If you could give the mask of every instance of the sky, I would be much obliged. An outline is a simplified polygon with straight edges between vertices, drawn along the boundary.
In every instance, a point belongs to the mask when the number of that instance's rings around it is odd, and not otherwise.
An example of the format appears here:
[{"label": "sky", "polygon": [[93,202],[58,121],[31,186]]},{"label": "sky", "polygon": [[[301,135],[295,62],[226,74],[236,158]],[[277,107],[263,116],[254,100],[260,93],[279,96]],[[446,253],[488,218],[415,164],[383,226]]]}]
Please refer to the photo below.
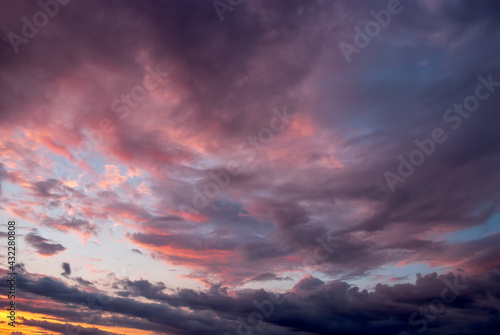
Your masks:
[{"label": "sky", "polygon": [[[0,1],[0,260],[0,334],[134,335],[371,334],[495,334],[500,324],[500,131],[500,2],[492,0],[355,0],[171,0],[119,1],[76,0]],[[9,326],[8,241],[8,221],[16,221],[16,324]]]}]

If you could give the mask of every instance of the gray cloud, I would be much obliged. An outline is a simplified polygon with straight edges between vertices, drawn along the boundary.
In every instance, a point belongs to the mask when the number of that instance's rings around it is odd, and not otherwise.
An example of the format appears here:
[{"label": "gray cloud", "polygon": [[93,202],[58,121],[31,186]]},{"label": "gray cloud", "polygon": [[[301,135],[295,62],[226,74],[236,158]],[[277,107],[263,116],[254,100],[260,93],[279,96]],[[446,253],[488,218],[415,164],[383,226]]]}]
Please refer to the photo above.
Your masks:
[{"label": "gray cloud", "polygon": [[25,236],[26,242],[34,248],[38,254],[47,256],[51,256],[59,253],[67,249],[60,244],[56,243],[51,243],[46,239],[40,236],[33,233],[31,233]]}]

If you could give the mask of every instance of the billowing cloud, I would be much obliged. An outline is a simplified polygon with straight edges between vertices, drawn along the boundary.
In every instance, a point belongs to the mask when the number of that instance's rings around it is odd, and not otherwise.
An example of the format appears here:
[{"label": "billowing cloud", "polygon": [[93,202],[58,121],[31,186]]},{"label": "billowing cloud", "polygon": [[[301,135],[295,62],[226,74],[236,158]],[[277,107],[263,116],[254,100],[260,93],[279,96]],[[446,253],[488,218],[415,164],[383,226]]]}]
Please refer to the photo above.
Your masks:
[{"label": "billowing cloud", "polygon": [[[238,328],[238,319],[249,327],[250,314],[260,315],[264,323],[254,326],[266,334],[273,334],[282,331],[322,334],[334,333],[347,334],[360,334],[371,328],[374,333],[397,333],[401,331],[414,332],[420,330],[435,334],[451,332],[458,329],[465,334],[472,334],[479,331],[489,334],[495,334],[491,326],[497,324],[498,289],[499,279],[498,270],[493,270],[480,277],[452,274],[439,275],[435,273],[424,276],[418,274],[415,283],[390,285],[377,284],[374,291],[368,292],[341,281],[324,282],[311,276],[304,278],[296,284],[292,291],[279,295],[263,290],[245,290],[229,293],[227,289],[218,285],[204,292],[182,289],[170,294],[164,292],[166,286],[162,283],[152,284],[146,280],[121,282],[122,295],[128,298],[100,295],[96,303],[104,305],[105,310],[113,315],[112,319],[118,321],[127,316],[138,315],[149,322],[145,329],[154,330],[161,327],[161,333],[188,334],[199,321],[203,323],[199,330],[203,334],[228,331],[233,332]],[[32,279],[24,275],[19,278],[19,288],[28,293],[63,304],[85,305],[92,294],[75,288],[68,287],[62,282],[49,278]],[[97,327],[109,325],[110,319],[99,316],[93,321]],[[142,297],[162,304],[135,301],[130,297]],[[37,323],[47,330],[58,325]],[[189,317],[183,311],[185,307],[193,311]],[[70,317],[76,322],[86,314]],[[26,325],[38,325],[25,320]]]}]

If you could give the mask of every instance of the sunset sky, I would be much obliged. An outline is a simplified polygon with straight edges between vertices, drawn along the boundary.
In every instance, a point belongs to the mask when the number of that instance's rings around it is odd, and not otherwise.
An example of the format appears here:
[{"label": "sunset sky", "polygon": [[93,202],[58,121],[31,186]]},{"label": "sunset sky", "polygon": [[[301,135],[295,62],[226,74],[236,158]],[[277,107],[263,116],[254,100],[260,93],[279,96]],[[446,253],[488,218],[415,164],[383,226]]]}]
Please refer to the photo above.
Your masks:
[{"label": "sunset sky", "polygon": [[[0,260],[1,334],[136,335],[369,334],[497,334],[500,324],[500,5],[499,1],[433,0],[148,0],[126,1],[68,0],[14,1],[0,0]],[[7,326],[7,223],[16,220],[17,327]]]}]

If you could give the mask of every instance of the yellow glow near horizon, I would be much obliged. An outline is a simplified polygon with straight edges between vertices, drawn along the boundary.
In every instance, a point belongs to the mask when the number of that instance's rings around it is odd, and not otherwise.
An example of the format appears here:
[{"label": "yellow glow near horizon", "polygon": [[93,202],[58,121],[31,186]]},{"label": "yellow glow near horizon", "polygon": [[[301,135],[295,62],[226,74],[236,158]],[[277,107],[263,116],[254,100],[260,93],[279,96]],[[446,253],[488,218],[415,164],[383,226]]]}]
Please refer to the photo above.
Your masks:
[{"label": "yellow glow near horizon", "polygon": [[[16,326],[14,327],[9,326],[4,320],[7,320],[8,311],[3,307],[0,316],[2,323],[0,323],[0,335],[9,335],[13,332],[20,332],[26,335],[33,335],[47,332],[47,330],[39,327],[33,326],[23,325],[23,319],[41,321],[45,321],[60,324],[67,324],[65,320],[48,315],[38,313],[34,313],[16,310]],[[94,327],[104,331],[120,334],[135,335],[155,335],[155,332],[123,327],[114,327],[97,325],[93,324],[73,322],[68,322],[74,326],[80,326],[86,328],[90,328]]]}]

